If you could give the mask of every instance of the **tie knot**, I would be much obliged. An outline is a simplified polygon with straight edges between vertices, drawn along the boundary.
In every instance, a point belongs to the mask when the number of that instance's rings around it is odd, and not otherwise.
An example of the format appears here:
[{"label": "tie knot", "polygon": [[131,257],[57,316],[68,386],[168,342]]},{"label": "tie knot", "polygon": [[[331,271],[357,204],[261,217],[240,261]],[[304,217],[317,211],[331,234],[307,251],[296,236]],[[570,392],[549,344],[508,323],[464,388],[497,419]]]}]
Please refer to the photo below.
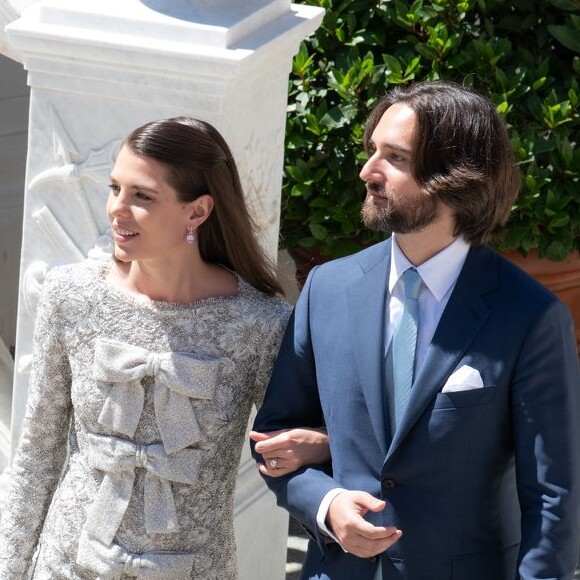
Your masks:
[{"label": "tie knot", "polygon": [[405,297],[409,299],[417,300],[418,298],[419,291],[422,281],[421,277],[417,271],[417,270],[413,268],[408,268],[403,274],[403,280]]}]

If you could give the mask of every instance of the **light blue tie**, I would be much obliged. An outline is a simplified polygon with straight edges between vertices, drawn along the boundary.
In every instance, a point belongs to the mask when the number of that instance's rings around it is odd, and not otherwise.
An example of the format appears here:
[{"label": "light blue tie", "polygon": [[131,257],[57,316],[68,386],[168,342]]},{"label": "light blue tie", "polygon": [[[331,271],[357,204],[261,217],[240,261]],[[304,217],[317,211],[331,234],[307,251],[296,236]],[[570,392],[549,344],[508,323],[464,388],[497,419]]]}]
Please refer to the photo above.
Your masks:
[{"label": "light blue tie", "polygon": [[395,329],[389,353],[392,361],[387,361],[388,372],[392,367],[392,384],[387,387],[390,423],[393,434],[402,417],[410,397],[414,374],[415,354],[419,321],[418,297],[422,279],[416,270],[412,268],[405,271],[402,276],[405,296],[403,303],[403,312],[399,322]]}]

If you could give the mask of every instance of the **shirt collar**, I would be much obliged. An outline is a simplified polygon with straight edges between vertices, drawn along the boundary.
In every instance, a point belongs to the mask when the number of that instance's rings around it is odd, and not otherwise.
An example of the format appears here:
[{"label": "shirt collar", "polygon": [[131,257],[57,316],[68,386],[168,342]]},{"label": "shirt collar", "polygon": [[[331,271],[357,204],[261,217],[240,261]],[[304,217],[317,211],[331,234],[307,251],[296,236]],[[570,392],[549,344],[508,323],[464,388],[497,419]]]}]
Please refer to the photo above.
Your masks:
[{"label": "shirt collar", "polygon": [[[468,242],[462,237],[458,237],[453,242],[431,258],[416,268],[426,286],[437,300],[441,301],[456,281],[462,268],[470,248]],[[389,277],[389,293],[392,293],[394,287],[401,276],[407,269],[415,266],[408,260],[399,247],[396,241],[396,234],[393,234],[391,248],[391,263]]]}]

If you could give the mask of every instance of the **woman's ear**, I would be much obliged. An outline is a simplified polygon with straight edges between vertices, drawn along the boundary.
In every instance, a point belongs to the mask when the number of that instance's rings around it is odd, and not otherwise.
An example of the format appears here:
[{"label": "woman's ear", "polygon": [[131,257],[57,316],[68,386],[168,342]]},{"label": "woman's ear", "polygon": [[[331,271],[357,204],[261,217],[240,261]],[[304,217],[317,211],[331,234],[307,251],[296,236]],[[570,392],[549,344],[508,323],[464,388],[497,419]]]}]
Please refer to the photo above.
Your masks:
[{"label": "woman's ear", "polygon": [[209,218],[214,206],[213,198],[208,193],[197,198],[189,204],[190,208],[190,213],[189,220],[192,227],[196,229]]}]

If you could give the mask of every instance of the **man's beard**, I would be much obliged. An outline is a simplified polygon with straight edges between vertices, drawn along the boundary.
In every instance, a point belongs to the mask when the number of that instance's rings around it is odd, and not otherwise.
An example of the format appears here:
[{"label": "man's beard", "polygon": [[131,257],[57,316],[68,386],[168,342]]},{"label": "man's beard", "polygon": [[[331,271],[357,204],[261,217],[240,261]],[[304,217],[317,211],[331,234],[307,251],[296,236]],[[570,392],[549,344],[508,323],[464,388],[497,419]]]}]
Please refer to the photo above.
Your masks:
[{"label": "man's beard", "polygon": [[410,199],[396,200],[383,188],[370,183],[366,185],[368,191],[376,193],[384,198],[381,206],[375,205],[368,195],[362,205],[361,214],[363,224],[372,231],[393,232],[402,234],[420,231],[433,222],[438,217],[438,201],[432,196],[425,194]]}]

